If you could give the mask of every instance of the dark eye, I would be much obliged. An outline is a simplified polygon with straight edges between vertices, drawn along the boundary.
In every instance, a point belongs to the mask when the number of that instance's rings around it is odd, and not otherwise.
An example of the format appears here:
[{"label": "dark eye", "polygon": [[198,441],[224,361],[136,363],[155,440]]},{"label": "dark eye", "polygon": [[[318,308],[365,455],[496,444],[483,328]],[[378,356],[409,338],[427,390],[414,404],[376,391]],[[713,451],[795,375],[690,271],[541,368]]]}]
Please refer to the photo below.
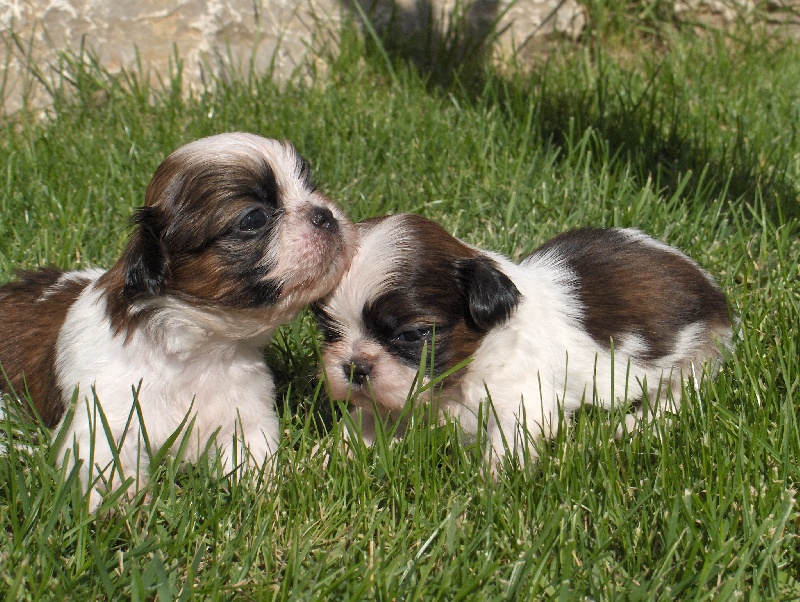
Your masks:
[{"label": "dark eye", "polygon": [[431,329],[427,327],[422,327],[420,328],[415,328],[403,330],[395,334],[394,339],[396,342],[409,344],[416,343],[430,338]]},{"label": "dark eye", "polygon": [[246,213],[240,220],[238,226],[238,230],[246,232],[250,232],[262,229],[267,224],[269,217],[266,211],[261,208],[257,208]]},{"label": "dark eye", "polygon": [[315,314],[319,328],[326,342],[332,343],[342,339],[341,328],[336,322],[323,312],[315,309]]}]

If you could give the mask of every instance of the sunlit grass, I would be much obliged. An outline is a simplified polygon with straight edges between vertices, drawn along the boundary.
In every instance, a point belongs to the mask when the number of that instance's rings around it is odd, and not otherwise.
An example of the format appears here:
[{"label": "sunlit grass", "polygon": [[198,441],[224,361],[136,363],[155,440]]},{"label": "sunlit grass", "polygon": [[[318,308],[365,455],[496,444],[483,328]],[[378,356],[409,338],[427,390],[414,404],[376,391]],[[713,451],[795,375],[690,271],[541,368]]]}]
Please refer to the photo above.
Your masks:
[{"label": "sunlit grass", "polygon": [[88,66],[71,100],[59,100],[46,121],[18,117],[0,126],[0,276],[6,281],[16,268],[109,266],[125,246],[128,216],[143,200],[145,186],[159,162],[177,146],[201,136],[235,129],[291,140],[312,163],[321,188],[357,219],[398,210],[424,213],[467,241],[519,258],[556,233],[580,225],[634,226],[686,251],[718,279],[740,317],[741,339],[718,379],[686,391],[686,403],[670,424],[615,440],[616,417],[600,411],[582,411],[549,443],[542,443],[537,466],[503,471],[496,481],[483,477],[483,455],[452,426],[415,426],[401,442],[380,437],[373,449],[342,443],[343,408],[329,404],[317,376],[318,336],[308,314],[282,330],[266,355],[278,379],[284,436],[277,476],[258,488],[233,478],[215,478],[206,464],[181,468],[169,457],[153,467],[148,495],[99,520],[87,512],[74,475],[56,467],[46,433],[16,421],[3,427],[31,449],[11,448],[0,462],[0,590],[7,599],[400,599],[725,599],[754,596],[769,599],[800,597],[798,386],[800,139],[799,52],[796,46],[677,38],[668,52],[623,63],[579,49],[525,75],[486,71],[479,86],[433,86],[401,61],[391,64],[352,36],[323,78],[279,87],[267,78],[225,84],[187,99],[174,92],[157,93],[132,76],[125,82]]}]

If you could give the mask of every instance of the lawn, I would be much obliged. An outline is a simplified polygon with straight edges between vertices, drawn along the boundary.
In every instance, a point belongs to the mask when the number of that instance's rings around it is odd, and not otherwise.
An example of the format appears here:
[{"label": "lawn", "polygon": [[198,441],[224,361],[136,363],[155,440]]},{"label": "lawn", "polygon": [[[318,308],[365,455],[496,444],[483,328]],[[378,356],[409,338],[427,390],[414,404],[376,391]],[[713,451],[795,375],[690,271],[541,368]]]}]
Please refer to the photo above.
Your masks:
[{"label": "lawn", "polygon": [[46,119],[22,114],[0,120],[0,278],[5,282],[17,268],[109,266],[125,246],[129,219],[158,163],[177,146],[204,135],[238,129],[291,140],[312,165],[320,187],[355,219],[403,210],[425,214],[468,242],[519,258],[557,233],[583,225],[636,227],[689,253],[719,281],[741,321],[740,340],[717,380],[685,392],[685,405],[670,422],[615,440],[616,416],[588,409],[578,413],[551,443],[541,444],[539,464],[502,470],[496,481],[485,479],[478,445],[460,441],[456,425],[413,427],[402,442],[380,435],[374,448],[341,453],[342,407],[329,401],[317,376],[319,337],[309,314],[281,330],[266,355],[279,383],[284,439],[277,476],[258,487],[212,475],[207,465],[183,467],[168,457],[152,469],[148,494],[101,518],[89,514],[73,475],[56,468],[46,434],[32,425],[6,421],[1,429],[20,444],[0,459],[0,591],[7,600],[183,599],[412,600],[564,599],[569,600],[800,599],[800,516],[796,499],[800,473],[800,277],[800,46],[742,31],[730,36],[670,33],[658,40],[596,37],[561,50],[529,69],[475,67],[463,79],[421,74],[401,59],[350,31],[329,58],[325,72],[278,85],[268,76],[223,83],[185,97],[178,68],[164,91],[151,88],[133,73],[115,77],[76,59],[70,72],[74,93],[57,97]]}]

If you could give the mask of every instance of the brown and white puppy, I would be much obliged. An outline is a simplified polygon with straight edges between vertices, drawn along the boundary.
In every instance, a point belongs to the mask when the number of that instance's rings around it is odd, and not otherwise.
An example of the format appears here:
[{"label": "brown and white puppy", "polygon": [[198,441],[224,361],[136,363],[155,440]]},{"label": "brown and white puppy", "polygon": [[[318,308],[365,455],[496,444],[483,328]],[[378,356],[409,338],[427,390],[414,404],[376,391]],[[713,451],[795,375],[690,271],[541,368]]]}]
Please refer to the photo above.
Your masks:
[{"label": "brown and white puppy", "polygon": [[[92,488],[91,505],[96,508],[104,492],[147,469],[143,430],[153,451],[162,447],[188,414],[195,420],[185,460],[196,460],[215,434],[226,471],[245,461],[261,467],[278,448],[279,430],[273,381],[260,352],[277,327],[292,320],[304,306],[331,291],[350,262],[354,244],[353,228],[339,208],[314,188],[307,163],[290,144],[243,133],[228,133],[197,140],[177,149],[158,167],[146,191],[145,204],[134,216],[135,229],[120,259],[107,271],[97,269],[70,272],[48,269],[20,274],[18,280],[0,288],[0,361],[16,394],[28,393],[46,426],[59,428],[77,386],[79,400],[59,454],[62,460],[83,462],[81,474],[85,488]],[[113,456],[99,412],[105,415],[121,465],[112,471]],[[133,407],[134,388],[141,408],[142,425]]]},{"label": "brown and white puppy", "polygon": [[[608,408],[647,398],[650,412],[660,412],[680,402],[681,378],[700,372],[707,361],[720,365],[723,349],[731,343],[732,331],[726,298],[712,279],[683,253],[632,229],[581,229],[557,236],[518,264],[499,254],[481,250],[457,240],[438,225],[417,215],[405,214],[373,219],[357,224],[360,242],[351,266],[332,294],[314,307],[326,340],[322,359],[332,398],[349,400],[360,417],[363,440],[370,444],[374,434],[374,407],[384,418],[397,419],[406,404],[426,348],[430,364],[425,383],[470,359],[469,364],[444,379],[425,397],[438,404],[438,409],[455,417],[468,434],[477,434],[479,408],[490,396],[494,411],[488,413],[487,433],[494,467],[504,454],[504,442],[516,454],[526,446],[535,457],[531,439],[554,436],[561,408],[567,416],[585,403]],[[636,422],[633,414],[625,422]]]}]

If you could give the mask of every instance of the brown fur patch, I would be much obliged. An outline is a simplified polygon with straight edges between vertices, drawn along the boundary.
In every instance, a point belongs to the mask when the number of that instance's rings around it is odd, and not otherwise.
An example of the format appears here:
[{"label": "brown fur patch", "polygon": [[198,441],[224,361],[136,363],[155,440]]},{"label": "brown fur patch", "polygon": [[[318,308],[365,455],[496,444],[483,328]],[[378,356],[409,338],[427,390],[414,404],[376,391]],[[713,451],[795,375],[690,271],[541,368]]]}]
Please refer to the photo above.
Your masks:
[{"label": "brown fur patch", "polygon": [[682,254],[633,238],[617,229],[584,228],[565,233],[553,239],[533,253],[534,257],[549,254],[559,257],[575,276],[574,284],[583,308],[583,323],[590,336],[607,350],[612,339],[622,342],[627,334],[635,334],[647,344],[647,350],[641,358],[646,362],[673,353],[678,334],[686,327],[699,322],[711,327],[726,327],[730,325],[729,311],[724,294],[702,271]]},{"label": "brown fur patch", "polygon": [[62,392],[58,386],[55,371],[56,343],[67,312],[90,280],[83,277],[59,281],[64,272],[53,267],[37,271],[18,273],[18,279],[0,288],[0,362],[10,382],[0,381],[0,389],[9,392],[14,391],[21,399],[28,393],[45,425],[51,428],[56,426],[65,410]]},{"label": "brown fur patch", "polygon": [[[391,267],[397,275],[396,285],[365,307],[362,316],[366,328],[377,341],[412,368],[420,365],[423,342],[428,342],[428,363],[434,370],[428,370],[437,376],[474,355],[488,329],[509,318],[518,301],[517,289],[498,269],[492,260],[452,236],[436,223],[413,214],[402,215],[402,228],[407,229],[414,244],[410,254],[397,258],[397,265]],[[407,329],[428,328],[428,335],[417,341],[404,341],[398,335]],[[446,384],[454,385],[460,375],[453,375]],[[431,351],[432,341],[436,347]]]}]

